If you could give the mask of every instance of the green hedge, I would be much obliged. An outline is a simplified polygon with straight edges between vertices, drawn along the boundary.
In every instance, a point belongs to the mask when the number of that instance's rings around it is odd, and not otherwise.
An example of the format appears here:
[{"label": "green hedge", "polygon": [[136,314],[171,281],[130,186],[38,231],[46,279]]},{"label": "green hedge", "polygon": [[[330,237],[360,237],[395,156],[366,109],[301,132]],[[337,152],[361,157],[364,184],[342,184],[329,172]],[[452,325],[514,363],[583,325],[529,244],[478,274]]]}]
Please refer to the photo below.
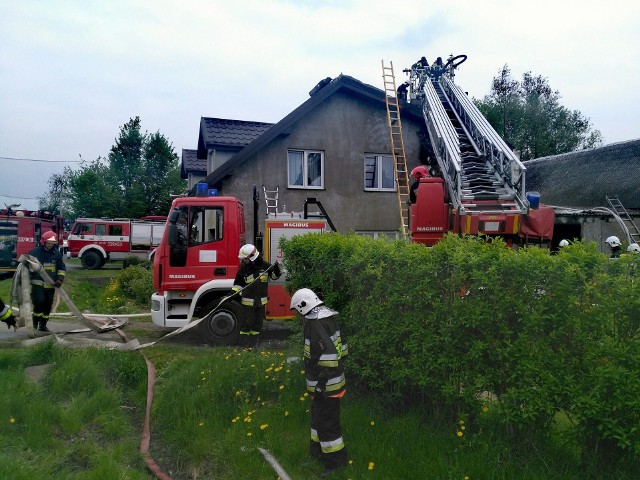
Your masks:
[{"label": "green hedge", "polygon": [[339,311],[341,328],[348,338],[350,379],[387,400],[422,404],[435,412],[479,421],[490,408],[512,432],[548,433],[560,414],[570,424],[564,432],[575,436],[586,452],[640,452],[640,349],[638,343],[640,320],[640,258],[626,256],[613,262],[599,252],[594,244],[574,243],[557,256],[537,248],[512,250],[501,241],[449,236],[432,248],[398,241],[374,240],[354,235],[325,234],[294,237],[281,243],[288,273],[288,290],[309,286],[331,307]]}]

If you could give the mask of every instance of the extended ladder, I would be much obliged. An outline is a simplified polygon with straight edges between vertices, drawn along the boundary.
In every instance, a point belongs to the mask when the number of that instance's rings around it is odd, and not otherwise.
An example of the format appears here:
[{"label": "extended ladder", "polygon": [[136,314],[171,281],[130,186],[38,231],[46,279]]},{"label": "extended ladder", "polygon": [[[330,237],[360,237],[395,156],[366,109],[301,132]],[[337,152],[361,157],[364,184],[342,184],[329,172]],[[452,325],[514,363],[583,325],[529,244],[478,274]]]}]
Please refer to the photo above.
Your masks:
[{"label": "extended ladder", "polygon": [[275,190],[267,190],[263,184],[263,189],[266,205],[266,214],[268,218],[271,215],[275,215],[279,212],[277,210],[278,208],[278,202],[279,188],[277,185]]},{"label": "extended ladder", "polygon": [[400,108],[398,101],[395,79],[392,61],[387,68],[382,59],[382,67],[385,95],[385,101],[386,105],[391,146],[395,167],[395,177],[397,189],[398,204],[401,223],[401,231],[403,236],[407,235],[409,227],[409,195],[410,189],[402,131]]},{"label": "extended ladder", "polygon": [[633,243],[640,243],[640,231],[638,227],[630,216],[625,208],[617,196],[612,197],[606,196],[607,201],[612,210],[619,216],[623,223],[626,227],[629,235]]}]

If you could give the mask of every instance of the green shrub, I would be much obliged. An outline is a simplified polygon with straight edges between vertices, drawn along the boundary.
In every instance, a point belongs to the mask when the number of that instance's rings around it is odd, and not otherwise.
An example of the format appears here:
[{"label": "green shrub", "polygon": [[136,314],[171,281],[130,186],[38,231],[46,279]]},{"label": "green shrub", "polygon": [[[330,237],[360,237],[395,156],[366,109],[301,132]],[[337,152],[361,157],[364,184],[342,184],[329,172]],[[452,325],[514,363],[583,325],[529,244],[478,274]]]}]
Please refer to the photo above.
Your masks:
[{"label": "green shrub", "polygon": [[121,271],[116,278],[112,279],[103,291],[100,297],[98,309],[105,313],[125,313],[136,310],[139,306],[145,306],[149,305],[151,296],[153,292],[153,272],[141,266],[131,266]]},{"label": "green shrub", "polygon": [[584,450],[608,455],[613,450],[640,454],[640,354],[637,337],[640,327],[640,259],[628,256],[611,262],[592,244],[575,243],[556,256],[538,248],[508,249],[504,241],[448,236],[432,248],[398,241],[374,240],[354,235],[327,234],[302,236],[281,242],[289,277],[286,285],[290,292],[302,287],[313,288],[330,307],[339,311],[341,327],[350,344],[349,378],[386,400],[420,404],[451,418],[478,418],[489,405],[496,418],[521,439],[547,434],[561,411],[574,425],[571,430]]}]

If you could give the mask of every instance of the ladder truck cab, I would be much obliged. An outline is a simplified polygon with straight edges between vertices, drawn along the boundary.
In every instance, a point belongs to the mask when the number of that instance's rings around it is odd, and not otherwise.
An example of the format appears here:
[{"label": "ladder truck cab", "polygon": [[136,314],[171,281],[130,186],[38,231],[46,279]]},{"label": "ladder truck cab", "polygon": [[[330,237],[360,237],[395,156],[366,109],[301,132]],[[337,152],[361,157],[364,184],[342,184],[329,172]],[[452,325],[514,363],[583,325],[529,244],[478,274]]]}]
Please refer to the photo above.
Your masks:
[{"label": "ladder truck cab", "polygon": [[[205,317],[215,309],[215,313],[204,320],[197,326],[205,341],[212,344],[223,345],[237,344],[239,339],[239,323],[242,310],[239,299],[234,297],[220,304],[223,298],[233,293],[232,288],[239,266],[238,251],[246,242],[245,212],[243,204],[235,197],[216,196],[213,189],[205,195],[175,198],[167,220],[163,238],[156,250],[154,260],[154,290],[151,314],[153,323],[160,326],[180,328],[196,319]],[[268,262],[272,263],[282,258],[278,240],[308,233],[319,233],[325,230],[326,220],[309,220],[306,215],[287,213],[267,213],[264,249],[259,235],[253,242]],[[284,289],[285,274],[278,280],[269,282],[269,300],[266,310],[267,320],[293,318],[289,309],[290,300]],[[257,195],[254,189],[254,232],[258,232],[257,208]]]},{"label": "ladder truck cab", "polygon": [[466,55],[450,56],[445,63],[439,57],[431,66],[419,61],[404,72],[409,74],[409,94],[406,101],[419,104],[428,130],[431,149],[432,168],[437,174],[420,178],[416,193],[416,202],[410,205],[410,228],[413,242],[433,245],[448,232],[477,235],[500,236],[510,244],[531,241],[547,242],[551,240],[555,215],[554,209],[539,205],[539,195],[535,192],[525,193],[525,167],[465,93],[454,81],[455,70],[467,59]]},{"label": "ladder truck cab", "polygon": [[164,232],[166,217],[156,216],[150,216],[135,220],[120,218],[111,219],[83,218],[78,218],[72,228],[67,240],[68,256],[72,258],[80,258],[82,265],[85,269],[94,270],[103,267],[107,261],[123,260],[133,257],[148,259],[160,241]]},{"label": "ladder truck cab", "polygon": [[0,276],[8,276],[13,274],[17,267],[19,257],[24,254],[28,254],[38,243],[43,233],[50,231],[56,232],[59,236],[58,241],[60,245],[63,240],[63,220],[60,216],[44,211],[37,211],[16,209],[20,205],[10,205],[0,211]]}]

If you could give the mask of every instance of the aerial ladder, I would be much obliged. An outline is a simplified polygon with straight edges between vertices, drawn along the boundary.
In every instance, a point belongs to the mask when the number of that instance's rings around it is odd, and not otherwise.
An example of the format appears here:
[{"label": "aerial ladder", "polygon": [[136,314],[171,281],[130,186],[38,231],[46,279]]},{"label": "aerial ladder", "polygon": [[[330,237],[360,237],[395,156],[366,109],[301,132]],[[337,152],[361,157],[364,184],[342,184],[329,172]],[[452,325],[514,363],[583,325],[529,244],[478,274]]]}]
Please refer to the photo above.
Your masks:
[{"label": "aerial ladder", "polygon": [[418,102],[422,111],[433,150],[441,173],[452,218],[451,224],[460,226],[452,229],[458,233],[512,235],[517,234],[523,217],[529,213],[530,204],[525,192],[525,167],[465,93],[454,81],[455,69],[467,59],[467,55],[449,56],[445,63],[440,57],[430,66],[418,62],[404,72],[409,74],[410,81],[408,102]]},{"label": "aerial ladder", "polygon": [[392,61],[389,66],[385,66],[384,60],[382,60],[382,69],[385,94],[385,99],[391,147],[395,168],[395,177],[400,220],[401,220],[401,225],[400,229],[403,236],[407,236],[409,229],[409,210],[408,210],[410,187],[402,131],[400,108]]}]

